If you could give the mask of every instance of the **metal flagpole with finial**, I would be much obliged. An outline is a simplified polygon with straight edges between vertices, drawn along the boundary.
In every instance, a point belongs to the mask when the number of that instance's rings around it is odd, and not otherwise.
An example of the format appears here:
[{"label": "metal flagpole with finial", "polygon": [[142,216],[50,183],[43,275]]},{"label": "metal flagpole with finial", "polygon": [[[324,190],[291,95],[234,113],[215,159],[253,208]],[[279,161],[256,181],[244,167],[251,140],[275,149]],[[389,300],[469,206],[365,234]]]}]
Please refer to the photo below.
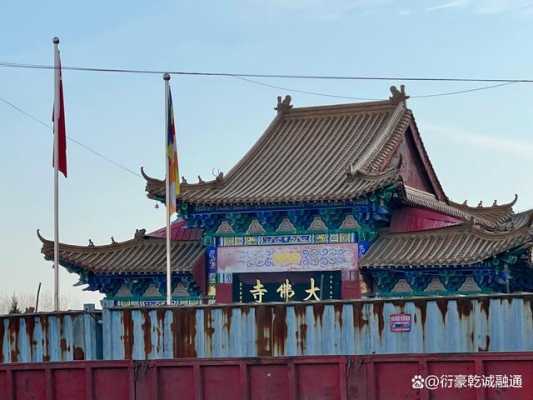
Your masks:
[{"label": "metal flagpole with finial", "polygon": [[59,173],[59,164],[58,160],[59,156],[59,124],[58,124],[60,109],[60,99],[59,90],[61,77],[58,68],[60,68],[59,53],[58,45],[60,41],[58,37],[53,37],[54,51],[54,113],[53,118],[54,122],[53,126],[54,134],[54,149],[53,153],[54,161],[54,310],[58,312],[60,308],[59,299],[59,246],[58,242],[59,238],[59,232],[58,209],[59,201],[58,197]]},{"label": "metal flagpole with finial", "polygon": [[53,118],[53,130],[54,138],[53,155],[54,177],[54,307],[55,311],[59,311],[60,307],[59,298],[59,204],[59,172],[63,173],[64,177],[67,178],[67,156],[65,118],[63,91],[59,46],[59,38],[53,37],[54,53],[54,95]]},{"label": "metal flagpole with finial", "polygon": [[170,238],[171,234],[170,225],[170,220],[171,206],[170,201],[171,197],[170,192],[170,167],[168,150],[169,144],[169,118],[171,110],[169,108],[170,86],[169,87],[170,76],[167,72],[163,76],[165,83],[165,149],[166,181],[166,237],[166,304],[171,305],[171,261]]}]

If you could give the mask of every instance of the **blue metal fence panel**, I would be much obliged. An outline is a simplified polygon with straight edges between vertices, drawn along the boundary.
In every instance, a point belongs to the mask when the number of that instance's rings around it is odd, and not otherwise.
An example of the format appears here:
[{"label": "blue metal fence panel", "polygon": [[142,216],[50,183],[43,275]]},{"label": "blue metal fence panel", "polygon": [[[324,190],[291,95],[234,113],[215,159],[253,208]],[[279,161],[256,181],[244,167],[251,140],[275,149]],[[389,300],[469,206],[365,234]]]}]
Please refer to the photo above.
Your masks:
[{"label": "blue metal fence panel", "polygon": [[[145,359],[195,357],[240,357],[273,356],[413,353],[533,351],[533,294],[460,297],[386,299],[308,303],[249,305],[237,304],[154,309],[114,308],[104,310],[104,353],[108,359]],[[390,325],[397,314],[410,317],[410,321],[401,332]]]},{"label": "blue metal fence panel", "polygon": [[62,312],[58,313],[44,313],[0,316],[0,363],[23,362],[61,361],[84,360],[94,360],[99,358],[101,343],[98,339],[98,331],[102,329],[100,322],[101,316],[100,312],[87,313],[83,312]]},{"label": "blue metal fence panel", "polygon": [[[90,313],[78,312],[28,314],[0,316],[0,363],[84,360],[160,359],[183,358],[287,356],[416,353],[492,352],[533,351],[533,294],[464,297],[413,298],[254,305],[246,304],[144,308],[112,308]],[[399,316],[407,318],[407,322],[398,326],[392,324]]]}]

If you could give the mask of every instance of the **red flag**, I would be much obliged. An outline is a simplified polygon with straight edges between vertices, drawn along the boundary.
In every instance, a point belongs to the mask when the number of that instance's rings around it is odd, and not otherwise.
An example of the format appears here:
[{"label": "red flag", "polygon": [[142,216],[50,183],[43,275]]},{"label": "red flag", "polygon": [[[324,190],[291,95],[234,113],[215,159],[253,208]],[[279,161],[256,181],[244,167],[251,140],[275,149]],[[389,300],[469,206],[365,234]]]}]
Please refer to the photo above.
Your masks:
[{"label": "red flag", "polygon": [[65,177],[67,177],[67,165],[66,142],[66,137],[65,118],[63,92],[60,55],[58,47],[59,39],[55,38],[54,40],[55,50],[55,92],[53,118],[54,140],[54,149],[53,166],[56,167],[56,159],[57,161],[57,169],[62,172]]}]

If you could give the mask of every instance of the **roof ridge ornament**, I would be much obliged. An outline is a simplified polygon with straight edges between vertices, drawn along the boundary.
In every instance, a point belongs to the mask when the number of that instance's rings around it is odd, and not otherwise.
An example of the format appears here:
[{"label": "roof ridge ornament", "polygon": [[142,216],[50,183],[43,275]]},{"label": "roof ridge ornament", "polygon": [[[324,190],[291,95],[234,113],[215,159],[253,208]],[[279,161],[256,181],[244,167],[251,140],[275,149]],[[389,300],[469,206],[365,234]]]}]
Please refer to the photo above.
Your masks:
[{"label": "roof ridge ornament", "polygon": [[146,229],[136,229],[136,231],[134,235],[134,239],[139,240],[140,240],[144,238],[146,233]]},{"label": "roof ridge ornament", "polygon": [[400,85],[400,91],[395,85],[391,85],[390,89],[392,96],[389,97],[389,99],[392,103],[397,104],[403,103],[405,105],[406,101],[410,96],[406,95],[405,89],[405,85]]},{"label": "roof ridge ornament", "polygon": [[475,226],[475,219],[472,215],[471,217],[466,219],[462,224],[456,225],[459,229],[459,230],[469,232],[473,231],[473,230]]},{"label": "roof ridge ornament", "polygon": [[477,205],[478,206],[472,205],[468,205],[467,200],[466,200],[462,203],[461,204],[453,202],[455,205],[470,209],[485,209],[496,208],[500,209],[512,207],[515,205],[518,199],[518,195],[516,194],[515,193],[513,200],[510,202],[506,203],[498,204],[498,200],[494,200],[492,204],[493,205],[483,205],[483,201],[479,201]]},{"label": "roof ridge ornament", "polygon": [[40,241],[44,244],[46,242],[50,242],[49,240],[43,237],[40,233],[40,229],[37,229],[37,235]]},{"label": "roof ridge ornament", "polygon": [[143,178],[148,182],[154,181],[159,182],[164,182],[164,180],[162,181],[156,178],[154,178],[146,174],[146,173],[143,166],[141,166],[140,171]]},{"label": "roof ridge ornament", "polygon": [[378,172],[373,172],[368,170],[364,168],[359,168],[353,164],[349,164],[345,170],[346,177],[349,182],[357,178],[374,179],[379,178],[392,173],[399,173],[399,166],[392,166],[388,168]]},{"label": "roof ridge ornament", "polygon": [[355,165],[351,164],[349,164],[346,169],[346,172],[347,178],[352,179],[356,177],[359,172]]},{"label": "roof ridge ornament", "polygon": [[214,178],[215,178],[215,182],[220,183],[224,180],[224,173],[219,169],[217,169],[217,173],[215,173],[214,167],[211,172]]},{"label": "roof ridge ornament", "polygon": [[287,112],[294,107],[291,103],[291,97],[290,95],[286,95],[282,101],[282,96],[277,96],[277,105],[274,110],[277,110],[278,114],[282,114]]}]

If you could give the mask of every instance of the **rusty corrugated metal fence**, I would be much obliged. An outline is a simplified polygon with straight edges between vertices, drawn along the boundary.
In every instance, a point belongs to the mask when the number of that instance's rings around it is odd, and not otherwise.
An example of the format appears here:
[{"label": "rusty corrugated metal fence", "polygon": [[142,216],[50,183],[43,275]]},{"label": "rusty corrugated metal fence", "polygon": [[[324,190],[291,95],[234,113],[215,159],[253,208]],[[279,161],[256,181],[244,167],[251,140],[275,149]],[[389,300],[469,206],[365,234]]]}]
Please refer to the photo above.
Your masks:
[{"label": "rusty corrugated metal fence", "polygon": [[[0,316],[0,363],[107,359],[112,360],[133,359],[138,360],[179,358],[332,355],[358,355],[410,353],[498,352],[533,351],[533,294],[454,297],[345,301],[256,305],[231,304],[227,305],[146,308],[112,308],[97,312],[73,312]],[[394,315],[408,318],[408,323],[393,326]]]},{"label": "rusty corrugated metal fence", "polygon": [[85,312],[78,311],[72,312],[44,313],[0,316],[0,363],[57,361],[90,360],[102,359],[101,326],[101,312]]},{"label": "rusty corrugated metal fence", "polygon": [[[103,353],[105,359],[165,359],[185,357],[237,357],[366,354],[529,351],[533,351],[533,294],[488,296],[348,301],[258,305],[225,305],[172,308],[108,309],[103,311]],[[409,332],[396,332],[391,326],[391,314],[410,314]]]}]

